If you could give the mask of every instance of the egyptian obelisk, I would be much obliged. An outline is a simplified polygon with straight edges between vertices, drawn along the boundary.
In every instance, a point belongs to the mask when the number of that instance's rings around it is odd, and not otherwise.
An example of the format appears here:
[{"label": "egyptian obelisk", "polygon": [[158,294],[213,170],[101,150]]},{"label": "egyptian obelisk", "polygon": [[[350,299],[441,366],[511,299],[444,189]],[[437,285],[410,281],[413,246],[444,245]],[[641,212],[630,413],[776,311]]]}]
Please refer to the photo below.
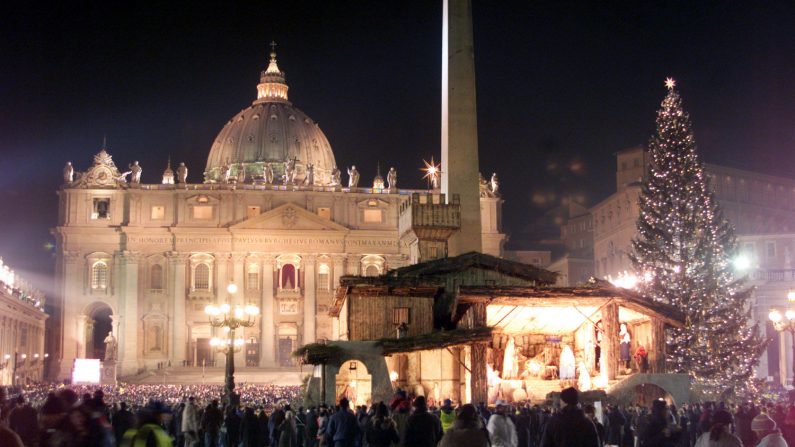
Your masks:
[{"label": "egyptian obelisk", "polygon": [[479,190],[479,169],[476,106],[476,93],[471,0],[443,0],[442,72],[442,132],[441,139],[442,165],[442,191],[450,202],[455,194],[460,197],[461,215],[461,229],[449,240],[448,255],[453,256],[473,251],[482,252],[481,220]]}]

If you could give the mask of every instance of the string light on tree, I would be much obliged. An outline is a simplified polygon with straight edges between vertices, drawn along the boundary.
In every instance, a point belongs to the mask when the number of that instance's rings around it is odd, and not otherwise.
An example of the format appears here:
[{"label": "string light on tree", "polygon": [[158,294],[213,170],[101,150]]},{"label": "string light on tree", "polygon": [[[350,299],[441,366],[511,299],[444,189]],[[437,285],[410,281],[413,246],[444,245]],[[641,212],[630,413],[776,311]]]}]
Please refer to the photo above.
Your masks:
[{"label": "string light on tree", "polygon": [[637,282],[638,291],[650,299],[675,306],[686,315],[685,328],[673,328],[666,333],[668,372],[688,373],[697,389],[710,397],[717,398],[726,393],[744,394],[754,388],[752,374],[766,343],[760,338],[758,327],[749,325],[750,310],[746,305],[752,292],[735,275],[736,267],[746,266],[744,262],[737,263],[735,230],[724,217],[709,185],[697,152],[689,115],[685,112],[674,79],[668,77],[664,82],[668,92],[657,114],[656,131],[649,143],[650,167],[640,195],[640,213],[637,224],[638,236],[633,242],[633,252],[630,256],[637,275],[649,275],[648,280]]}]

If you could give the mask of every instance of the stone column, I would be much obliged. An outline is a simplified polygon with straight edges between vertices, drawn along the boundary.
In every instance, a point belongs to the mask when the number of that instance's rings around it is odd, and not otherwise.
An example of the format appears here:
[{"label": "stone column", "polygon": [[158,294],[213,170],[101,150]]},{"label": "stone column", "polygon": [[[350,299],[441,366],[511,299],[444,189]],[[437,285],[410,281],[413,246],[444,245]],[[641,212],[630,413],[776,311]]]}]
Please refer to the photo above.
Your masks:
[{"label": "stone column", "polygon": [[121,275],[118,282],[125,285],[119,293],[122,295],[120,309],[122,317],[119,350],[121,365],[121,375],[131,375],[137,373],[139,363],[138,358],[138,332],[139,327],[138,310],[138,278],[139,258],[137,253],[123,252],[119,258]]},{"label": "stone column", "polygon": [[89,325],[90,317],[85,315],[81,315],[81,316],[77,318],[77,336],[79,341],[77,345],[76,358],[86,358],[87,350],[86,344],[88,340],[87,330]]},{"label": "stone column", "polygon": [[88,278],[87,273],[88,265],[79,253],[69,252],[62,255],[63,270],[58,290],[61,294],[61,300],[58,305],[60,307],[58,318],[60,326],[60,349],[55,353],[50,353],[52,360],[59,363],[56,375],[58,380],[70,378],[74,359],[78,357],[79,334],[78,329],[78,315],[81,310],[77,305],[67,305],[67,303],[77,303],[84,287],[84,283]]},{"label": "stone column", "polygon": [[260,361],[260,367],[271,367],[275,366],[275,361],[274,304],[274,273],[275,259],[271,256],[264,256],[262,267],[262,291],[261,314]]},{"label": "stone column", "polygon": [[304,309],[304,321],[303,344],[313,343],[316,339],[316,292],[315,269],[316,260],[315,256],[304,256]]},{"label": "stone column", "polygon": [[[332,299],[332,303],[336,294],[336,288],[340,286],[339,282],[342,275],[343,277],[345,266],[345,256],[333,256],[333,267],[332,271],[333,279],[331,285]],[[339,318],[343,317],[341,315],[332,319],[332,327],[331,338],[335,340],[340,340],[340,323]]]},{"label": "stone column", "polygon": [[[232,254],[231,261],[229,276],[236,285],[238,289],[235,295],[229,297],[230,304],[243,306],[245,303],[244,264],[245,260],[245,255],[241,254]],[[246,367],[246,360],[245,343],[240,351],[235,354],[235,367]],[[236,337],[246,339],[246,333],[244,328],[239,328],[235,334]]]},{"label": "stone column", "polygon": [[183,255],[173,252],[169,259],[170,263],[170,270],[173,277],[173,305],[174,313],[172,317],[173,324],[172,333],[172,342],[171,357],[173,366],[182,366],[182,362],[187,359],[186,354],[187,335],[186,314],[186,262],[187,258]]},{"label": "stone column", "polygon": [[600,368],[606,368],[607,380],[616,380],[618,365],[619,335],[619,325],[618,304],[611,303],[604,306],[602,313],[602,325],[604,332],[601,344]]}]

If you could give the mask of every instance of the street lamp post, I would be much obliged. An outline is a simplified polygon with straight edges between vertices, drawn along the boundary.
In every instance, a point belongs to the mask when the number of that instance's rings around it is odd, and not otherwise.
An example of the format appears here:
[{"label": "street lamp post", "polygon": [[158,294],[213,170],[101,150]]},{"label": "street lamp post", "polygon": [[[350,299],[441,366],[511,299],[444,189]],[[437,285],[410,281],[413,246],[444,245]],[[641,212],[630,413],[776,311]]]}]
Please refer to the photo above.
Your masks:
[{"label": "street lamp post", "polygon": [[[791,334],[793,342],[793,379],[795,382],[795,309],[789,308],[782,313],[782,311],[777,309],[773,309],[768,316],[776,331],[781,332],[787,331]],[[790,290],[787,295],[787,300],[791,303],[795,303],[795,290]]]},{"label": "street lamp post", "polygon": [[[209,305],[204,308],[211,326],[218,328],[224,327],[229,331],[226,342],[215,337],[211,342],[215,348],[221,352],[225,352],[226,356],[224,390],[224,395],[227,402],[232,403],[235,385],[234,380],[234,352],[240,350],[242,346],[235,337],[235,329],[254,326],[256,317],[259,313],[259,309],[256,305],[235,306],[225,303],[219,306]],[[231,282],[226,288],[231,298],[237,291],[237,286]]]}]

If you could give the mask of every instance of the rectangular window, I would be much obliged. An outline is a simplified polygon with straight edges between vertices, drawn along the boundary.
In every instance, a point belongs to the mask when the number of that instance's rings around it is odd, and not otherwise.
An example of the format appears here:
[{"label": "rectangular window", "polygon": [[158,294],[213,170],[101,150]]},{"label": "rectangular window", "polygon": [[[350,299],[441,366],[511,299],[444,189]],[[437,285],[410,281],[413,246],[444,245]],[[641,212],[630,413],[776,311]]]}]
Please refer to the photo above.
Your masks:
[{"label": "rectangular window", "polygon": [[259,289],[259,272],[251,271],[253,272],[248,272],[247,279],[247,289],[251,290],[255,290]]},{"label": "rectangular window", "polygon": [[328,207],[320,207],[318,208],[317,209],[317,215],[325,219],[331,219],[331,209]]},{"label": "rectangular window", "polygon": [[438,258],[438,248],[434,246],[430,246],[432,247],[429,247],[429,256],[431,259],[435,259]]},{"label": "rectangular window", "polygon": [[767,257],[772,258],[776,257],[776,243],[773,241],[768,241],[766,245],[767,249]]},{"label": "rectangular window", "polygon": [[110,205],[110,198],[93,198],[93,209],[92,213],[91,218],[95,220],[100,219],[109,219]]},{"label": "rectangular window", "polygon": [[213,206],[201,205],[203,206],[192,206],[192,218],[200,220],[209,220],[213,218]]},{"label": "rectangular window", "polygon": [[329,290],[329,274],[327,273],[318,273],[318,289],[321,290]]},{"label": "rectangular window", "polygon": [[151,211],[150,214],[151,220],[163,220],[165,216],[165,207],[161,205],[156,205],[151,207]]},{"label": "rectangular window", "polygon": [[261,214],[261,210],[260,206],[247,206],[247,208],[246,212],[247,218],[252,218],[257,216]]},{"label": "rectangular window", "polygon": [[381,209],[365,209],[363,217],[365,223],[382,223],[382,216],[383,214]]},{"label": "rectangular window", "polygon": [[404,323],[409,324],[411,323],[410,318],[410,308],[406,307],[398,307],[393,309],[393,324],[397,326]]}]

